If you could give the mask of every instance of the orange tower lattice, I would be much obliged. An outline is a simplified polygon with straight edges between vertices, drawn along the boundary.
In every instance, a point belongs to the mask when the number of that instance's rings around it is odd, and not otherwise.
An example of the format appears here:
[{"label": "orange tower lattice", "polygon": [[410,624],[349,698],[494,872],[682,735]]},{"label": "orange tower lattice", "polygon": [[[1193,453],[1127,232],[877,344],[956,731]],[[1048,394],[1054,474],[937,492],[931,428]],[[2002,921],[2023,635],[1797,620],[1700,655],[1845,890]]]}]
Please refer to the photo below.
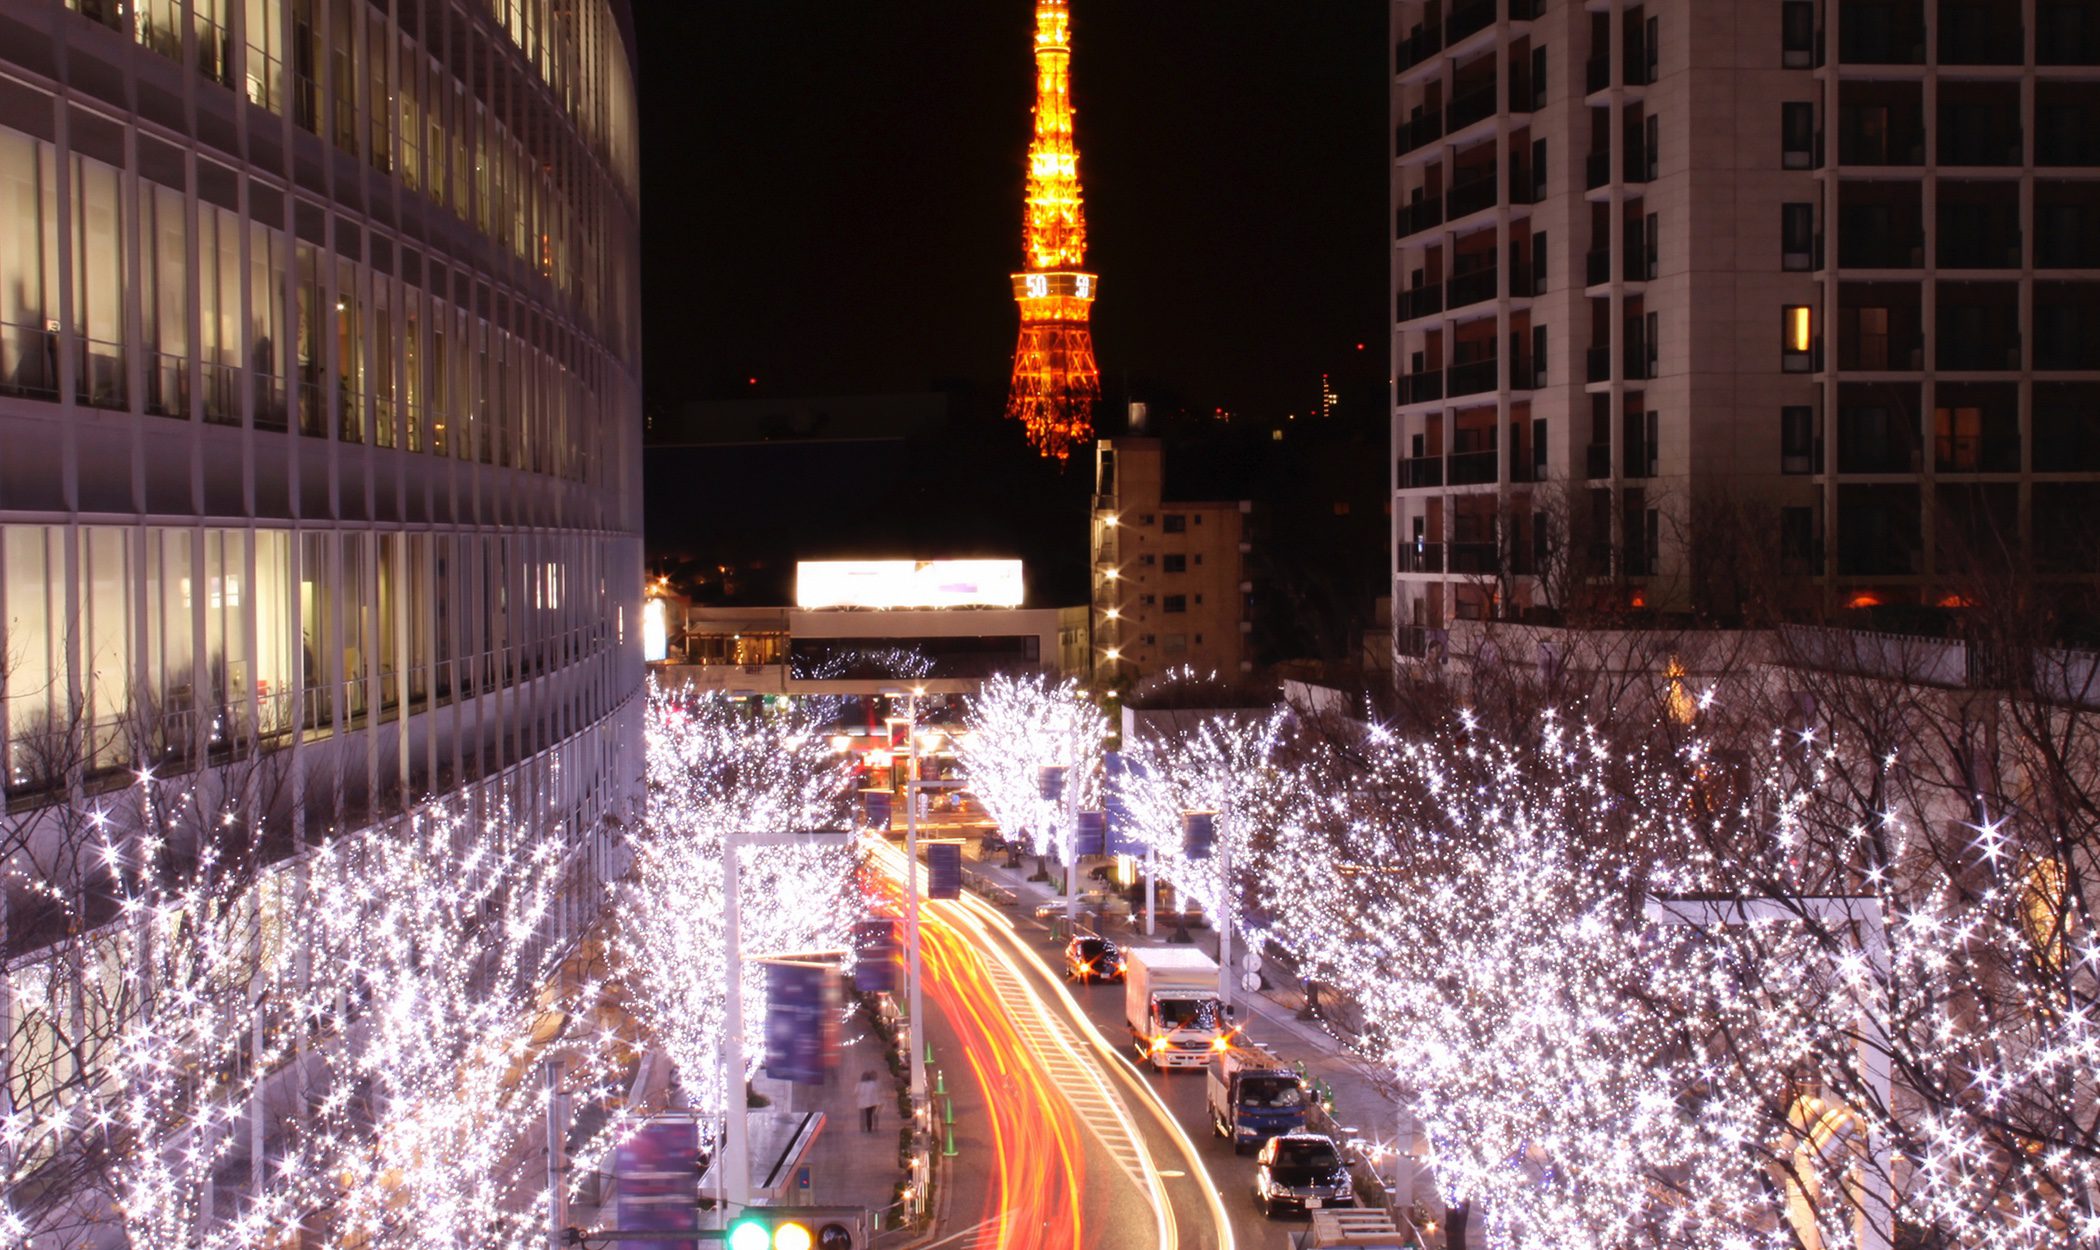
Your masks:
[{"label": "orange tower lattice", "polygon": [[1067,460],[1073,446],[1091,437],[1093,409],[1101,391],[1089,324],[1090,309],[1098,288],[1098,276],[1084,271],[1085,225],[1077,163],[1070,89],[1070,17],[1066,0],[1037,0],[1035,47],[1038,92],[1029,160],[1024,225],[1024,271],[1010,275],[1021,321],[1006,415],[1022,422],[1028,438],[1043,456]]}]

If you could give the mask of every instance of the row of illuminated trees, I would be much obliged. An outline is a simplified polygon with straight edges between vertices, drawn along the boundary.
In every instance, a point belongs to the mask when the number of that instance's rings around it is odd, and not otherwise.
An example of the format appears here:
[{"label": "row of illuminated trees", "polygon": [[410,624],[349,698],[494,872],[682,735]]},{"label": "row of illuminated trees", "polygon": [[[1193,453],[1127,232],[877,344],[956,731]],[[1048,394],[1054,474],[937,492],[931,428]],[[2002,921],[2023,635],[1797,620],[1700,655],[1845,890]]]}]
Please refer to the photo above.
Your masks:
[{"label": "row of illuminated trees", "polygon": [[[9,963],[0,991],[8,1057],[0,1117],[0,1245],[247,1247],[276,1245],[493,1247],[544,1243],[568,1196],[649,1113],[690,1110],[711,1153],[725,1112],[763,1059],[764,1028],[747,1028],[744,1053],[726,1054],[727,939],[722,866],[728,834],[832,829],[844,815],[851,773],[802,717],[652,689],[647,712],[647,815],[639,826],[562,837],[563,820],[529,809],[547,797],[442,800],[360,831],[287,846],[272,826],[268,755],[234,771],[164,779],[142,771],[130,787],[39,813],[37,835],[13,839],[8,898],[38,897],[38,922],[69,934]],[[834,841],[829,851],[789,846],[742,850],[742,957],[843,950],[860,906],[853,852]],[[58,828],[74,851],[63,874],[28,855]],[[648,1051],[669,1057],[676,1093],[640,1077]],[[762,1022],[765,977],[746,975],[746,1019]],[[563,1147],[575,1152],[562,1183]]]},{"label": "row of illuminated trees", "polygon": [[[1803,666],[1770,651],[1693,672],[1682,662],[1604,663],[1561,640],[1560,661],[1512,675],[1507,650],[1474,681],[1403,686],[1404,704],[1329,716],[1280,706],[1173,712],[1125,740],[1110,783],[1111,842],[1144,847],[1162,877],[1331,988],[1339,1033],[1402,1094],[1420,1200],[1442,1218],[1448,1243],[1510,1247],[2021,1247],[2094,1245],[2100,1226],[2100,955],[2092,922],[2100,884],[2094,707],[2017,681],[1987,698],[1928,687],[1900,664]],[[975,706],[965,754],[992,817],[1054,851],[1058,821],[1029,784],[1038,766],[1091,761],[1069,743],[1098,726],[1076,687],[991,682]],[[1213,811],[1215,847],[1190,844],[1182,812]]]}]

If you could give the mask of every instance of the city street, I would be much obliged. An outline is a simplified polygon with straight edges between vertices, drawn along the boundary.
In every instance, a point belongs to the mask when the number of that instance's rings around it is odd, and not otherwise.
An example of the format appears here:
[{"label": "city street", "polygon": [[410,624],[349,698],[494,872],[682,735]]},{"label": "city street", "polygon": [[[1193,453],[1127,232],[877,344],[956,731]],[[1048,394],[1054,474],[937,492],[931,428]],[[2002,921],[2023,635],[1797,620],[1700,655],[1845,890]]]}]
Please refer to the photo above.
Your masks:
[{"label": "city street", "polygon": [[[1213,1134],[1207,1115],[1202,1070],[1158,1071],[1136,1063],[1123,1020],[1124,987],[1118,983],[1068,984],[1060,974],[1061,947],[1048,925],[1025,914],[1044,891],[1026,886],[1015,873],[1010,883],[1029,891],[1024,904],[1003,910],[970,893],[959,901],[927,903],[925,932],[928,1004],[938,1051],[948,1030],[965,1051],[975,1090],[991,1085],[990,1123],[971,1123],[958,1102],[954,1181],[958,1201],[947,1205],[939,1237],[968,1232],[958,1246],[1129,1245],[1136,1227],[1150,1223],[1161,1247],[1267,1247],[1304,1222],[1263,1217],[1251,1199],[1256,1160]],[[1265,1000],[1244,1005],[1244,1041],[1276,1044],[1288,1058],[1307,1046],[1303,1035],[1268,1017],[1275,1007]],[[1345,1055],[1316,1056],[1308,1069],[1382,1117],[1383,1103]],[[884,848],[885,867],[898,874],[903,858],[895,846]]]},{"label": "city street", "polygon": [[[972,1124],[958,1111],[951,1197],[935,1244],[1022,1250],[1034,1247],[1156,1245],[1194,1250],[1228,1250],[1245,1243],[1208,1175],[1203,1144],[1095,1025],[1090,1006],[1071,995],[1012,921],[981,899],[929,903],[923,911],[928,1010],[939,1014],[961,1049],[975,1088],[992,1090],[987,1113]],[[882,851],[883,867],[901,876],[902,855],[894,846]]]}]

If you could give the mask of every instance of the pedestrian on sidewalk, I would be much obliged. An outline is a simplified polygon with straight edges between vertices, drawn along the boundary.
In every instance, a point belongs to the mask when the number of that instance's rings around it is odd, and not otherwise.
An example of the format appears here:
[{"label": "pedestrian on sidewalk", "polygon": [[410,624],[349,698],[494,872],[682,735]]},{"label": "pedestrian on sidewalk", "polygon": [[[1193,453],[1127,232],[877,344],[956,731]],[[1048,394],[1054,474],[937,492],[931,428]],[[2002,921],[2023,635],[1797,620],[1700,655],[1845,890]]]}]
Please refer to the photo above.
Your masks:
[{"label": "pedestrian on sidewalk", "polygon": [[864,1070],[856,1085],[856,1104],[860,1111],[864,1133],[872,1133],[875,1128],[877,1117],[882,1101],[882,1093],[876,1073],[871,1069]]}]

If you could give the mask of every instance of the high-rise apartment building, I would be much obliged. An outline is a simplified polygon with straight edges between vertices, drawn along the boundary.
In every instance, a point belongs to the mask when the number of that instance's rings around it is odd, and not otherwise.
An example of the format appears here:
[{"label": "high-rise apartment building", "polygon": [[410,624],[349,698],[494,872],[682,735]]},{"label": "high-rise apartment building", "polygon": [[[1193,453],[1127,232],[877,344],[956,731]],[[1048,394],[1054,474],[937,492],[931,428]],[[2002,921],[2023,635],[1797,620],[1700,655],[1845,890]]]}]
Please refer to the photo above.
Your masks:
[{"label": "high-rise apartment building", "polygon": [[1163,447],[1157,438],[1121,437],[1097,440],[1091,531],[1093,670],[1097,683],[1135,684],[1146,677],[1181,668],[1233,678],[1251,668],[1251,591],[1246,559],[1251,543],[1248,501],[1181,501],[1167,497]]},{"label": "high-rise apartment building", "polygon": [[[605,818],[639,802],[641,556],[636,127],[626,0],[0,0],[0,694],[0,766],[10,813],[77,803],[142,773],[207,775],[265,758],[289,777],[247,814],[291,839],[360,829],[428,795],[506,809],[536,838],[568,840],[596,869]],[[573,916],[596,906],[595,873],[577,872]]]},{"label": "high-rise apartment building", "polygon": [[1596,602],[1623,607],[1693,607],[1736,573],[1717,569],[1747,533],[1769,551],[1761,566],[1783,587],[1828,605],[1959,601],[1950,579],[1979,561],[2016,562],[2044,577],[2091,577],[2100,509],[2100,5],[2087,0],[1474,0],[1393,2],[1393,610],[1404,647],[1445,622]]}]

